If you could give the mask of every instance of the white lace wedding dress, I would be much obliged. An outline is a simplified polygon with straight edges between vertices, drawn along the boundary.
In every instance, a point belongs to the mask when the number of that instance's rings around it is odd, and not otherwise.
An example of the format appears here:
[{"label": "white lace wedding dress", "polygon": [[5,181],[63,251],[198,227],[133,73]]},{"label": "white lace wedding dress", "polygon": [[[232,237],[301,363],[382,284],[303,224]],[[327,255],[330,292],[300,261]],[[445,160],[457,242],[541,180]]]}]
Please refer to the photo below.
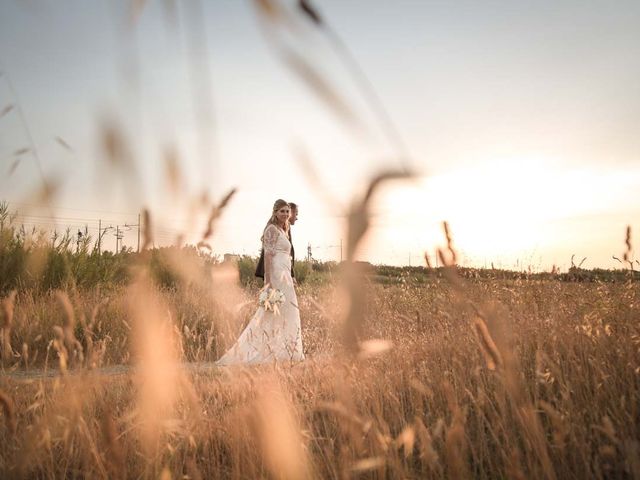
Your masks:
[{"label": "white lace wedding dress", "polygon": [[263,248],[265,256],[265,275],[269,267],[271,286],[283,292],[285,299],[284,303],[280,305],[278,314],[259,306],[257,311],[234,345],[215,363],[219,365],[270,363],[276,361],[299,361],[304,360],[301,333],[301,326],[297,298],[294,288],[291,273],[291,244],[284,231],[272,224],[265,229],[263,237]]}]

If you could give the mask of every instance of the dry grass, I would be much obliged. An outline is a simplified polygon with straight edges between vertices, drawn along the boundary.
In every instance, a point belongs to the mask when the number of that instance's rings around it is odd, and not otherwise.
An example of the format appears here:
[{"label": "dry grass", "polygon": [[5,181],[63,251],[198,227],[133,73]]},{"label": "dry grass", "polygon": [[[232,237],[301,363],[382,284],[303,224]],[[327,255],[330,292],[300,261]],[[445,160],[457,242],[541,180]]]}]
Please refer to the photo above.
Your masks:
[{"label": "dry grass", "polygon": [[[3,374],[0,380],[0,478],[227,478],[238,479],[369,478],[640,478],[640,323],[640,294],[637,281],[581,284],[546,280],[461,280],[455,272],[456,255],[448,225],[445,229],[447,248],[437,252],[447,277],[419,285],[408,283],[389,286],[367,284],[358,269],[346,267],[343,282],[314,289],[302,287],[298,291],[307,361],[294,365],[282,364],[248,368],[183,368],[185,362],[213,362],[232,343],[255,308],[255,291],[239,289],[237,270],[216,266],[206,280],[191,258],[170,257],[172,273],[184,281],[177,291],[160,291],[151,284],[148,271],[153,227],[164,219],[145,208],[143,218],[143,252],[131,269],[132,281],[126,287],[41,293],[25,289],[2,299],[0,340]],[[255,5],[266,40],[283,62],[337,118],[359,135],[364,124],[341,89],[317,67],[304,48],[302,20],[275,0],[256,0]],[[366,192],[347,208],[347,258],[352,261],[369,224],[368,202],[379,182],[408,175],[406,146],[368,80],[324,17],[306,1],[298,4],[307,20],[324,30],[355,80],[395,151],[397,170],[375,176]],[[138,192],[142,173],[129,135],[116,120],[105,119],[100,126],[102,170],[121,182],[129,192]],[[210,158],[211,91],[206,62],[192,65],[195,86],[192,93],[205,106],[199,120],[202,159]],[[215,206],[206,194],[182,199],[209,215],[199,246],[206,250],[216,222],[236,190],[232,190]],[[24,199],[48,206],[64,181],[44,177],[34,142],[14,155],[32,153],[40,171],[41,186]],[[177,198],[182,176],[178,152],[169,150],[165,161],[168,184]],[[197,2],[189,14],[188,39],[202,45]],[[17,377],[16,370],[56,369],[53,378]],[[133,369],[108,376],[101,367],[128,363]],[[631,229],[627,230],[624,260],[632,267]],[[306,173],[315,170],[305,154],[298,155]],[[132,4],[132,20],[138,18],[145,2]]]},{"label": "dry grass", "polygon": [[[231,318],[222,311],[213,319],[216,303],[190,291],[172,294],[151,291],[143,279],[102,306],[102,313],[90,313],[101,300],[98,292],[37,298],[20,295],[15,302],[12,338],[38,352],[37,331],[49,342],[57,340],[53,325],[59,325],[63,335],[58,339],[68,352],[87,347],[83,325],[91,325],[94,352],[104,350],[98,365],[127,358],[132,347],[137,368],[131,373],[106,377],[75,362],[80,371],[48,379],[19,380],[5,375],[1,382],[3,411],[0,451],[2,477],[68,477],[121,478],[169,476],[173,478],[313,478],[640,478],[638,407],[640,372],[639,294],[636,283],[595,284],[525,281],[480,281],[464,285],[464,296],[448,282],[438,280],[426,285],[370,286],[366,289],[361,338],[387,339],[394,346],[355,357],[341,354],[338,319],[346,315],[335,286],[302,290],[299,295],[308,360],[301,364],[193,372],[175,367],[177,361],[212,360],[231,339],[214,339],[220,319]],[[229,332],[232,338],[253,309],[252,304],[243,310]],[[98,332],[109,332],[110,340],[98,339]]]}]

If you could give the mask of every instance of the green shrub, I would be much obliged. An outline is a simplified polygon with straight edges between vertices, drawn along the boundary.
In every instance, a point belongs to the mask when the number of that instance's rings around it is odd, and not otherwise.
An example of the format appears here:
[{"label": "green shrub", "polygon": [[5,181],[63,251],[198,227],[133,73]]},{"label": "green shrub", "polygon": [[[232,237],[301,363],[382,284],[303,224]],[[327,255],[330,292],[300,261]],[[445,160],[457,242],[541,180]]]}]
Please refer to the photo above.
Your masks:
[{"label": "green shrub", "polygon": [[247,255],[243,255],[237,260],[237,265],[239,270],[240,282],[244,286],[262,285],[262,280],[254,275],[257,267],[258,258]]},{"label": "green shrub", "polygon": [[307,261],[296,261],[293,268],[294,270],[294,275],[297,283],[302,285],[306,281],[312,271],[311,263]]}]

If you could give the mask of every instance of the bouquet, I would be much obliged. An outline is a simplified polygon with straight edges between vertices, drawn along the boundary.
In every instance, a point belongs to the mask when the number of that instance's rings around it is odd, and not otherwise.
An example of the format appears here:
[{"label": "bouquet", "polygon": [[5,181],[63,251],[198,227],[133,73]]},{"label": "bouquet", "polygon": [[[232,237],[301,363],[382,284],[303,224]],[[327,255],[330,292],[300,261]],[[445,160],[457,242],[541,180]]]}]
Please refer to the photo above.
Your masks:
[{"label": "bouquet", "polygon": [[285,301],[285,296],[282,291],[269,287],[269,288],[262,290],[259,296],[259,306],[263,307],[267,311],[279,312],[279,308]]}]

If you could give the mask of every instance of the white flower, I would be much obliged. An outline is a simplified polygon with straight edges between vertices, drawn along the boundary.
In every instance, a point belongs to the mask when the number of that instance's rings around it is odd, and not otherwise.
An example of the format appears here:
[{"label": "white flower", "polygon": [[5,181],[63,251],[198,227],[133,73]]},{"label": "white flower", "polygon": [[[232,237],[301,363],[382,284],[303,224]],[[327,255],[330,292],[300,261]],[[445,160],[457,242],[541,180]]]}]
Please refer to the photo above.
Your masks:
[{"label": "white flower", "polygon": [[286,300],[285,296],[282,291],[277,289],[269,288],[260,292],[258,300],[259,306],[263,307],[265,310],[270,311],[279,312],[279,308]]}]

